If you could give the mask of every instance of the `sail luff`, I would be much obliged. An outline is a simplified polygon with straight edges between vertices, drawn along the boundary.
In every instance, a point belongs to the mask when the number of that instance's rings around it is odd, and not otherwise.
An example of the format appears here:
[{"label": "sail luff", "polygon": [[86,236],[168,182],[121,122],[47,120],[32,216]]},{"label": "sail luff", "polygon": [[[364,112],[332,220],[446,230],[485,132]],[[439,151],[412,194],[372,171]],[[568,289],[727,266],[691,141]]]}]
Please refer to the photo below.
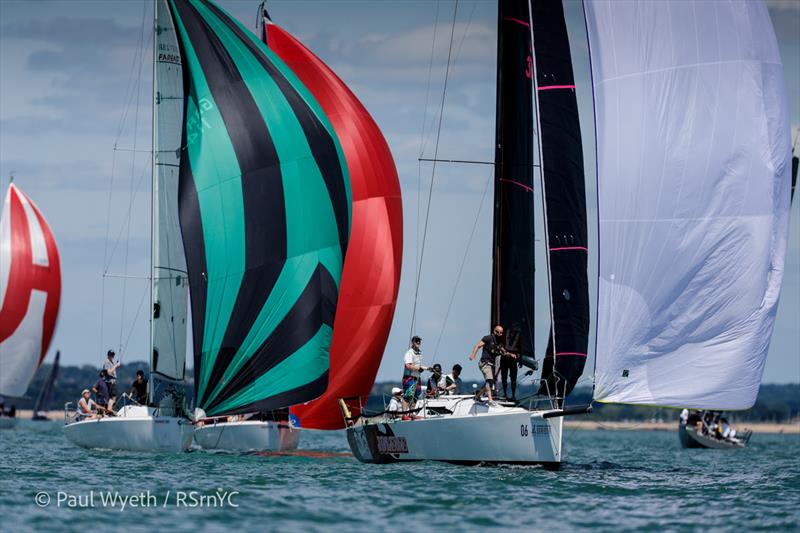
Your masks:
[{"label": "sail luff", "polygon": [[46,409],[50,401],[54,385],[58,375],[60,362],[60,351],[57,351],[54,360],[53,364],[43,385],[34,407],[33,414],[35,416],[42,411]]}]

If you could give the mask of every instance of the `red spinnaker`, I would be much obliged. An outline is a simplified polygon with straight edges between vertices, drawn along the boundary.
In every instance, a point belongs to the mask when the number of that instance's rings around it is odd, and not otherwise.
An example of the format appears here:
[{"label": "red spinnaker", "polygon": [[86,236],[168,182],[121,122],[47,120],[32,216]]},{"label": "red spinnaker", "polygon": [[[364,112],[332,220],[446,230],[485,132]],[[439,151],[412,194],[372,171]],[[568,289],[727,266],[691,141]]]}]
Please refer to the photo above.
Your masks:
[{"label": "red spinnaker", "polygon": [[23,396],[34,373],[43,361],[54,332],[59,309],[61,290],[60,260],[54,237],[42,214],[33,202],[12,183],[6,196],[0,221],[0,395]]},{"label": "red spinnaker", "polygon": [[338,404],[338,398],[369,395],[384,351],[396,304],[401,268],[402,240],[402,206],[399,180],[390,150],[380,130],[365,108],[336,74],[316,56],[283,29],[271,23],[266,23],[262,35],[268,45],[293,71],[321,104],[341,143],[349,169],[353,202],[351,235],[343,271],[330,355],[330,374],[328,388],[323,396],[309,403],[292,407],[291,411],[298,419],[301,427],[319,429],[338,429],[345,426]]}]

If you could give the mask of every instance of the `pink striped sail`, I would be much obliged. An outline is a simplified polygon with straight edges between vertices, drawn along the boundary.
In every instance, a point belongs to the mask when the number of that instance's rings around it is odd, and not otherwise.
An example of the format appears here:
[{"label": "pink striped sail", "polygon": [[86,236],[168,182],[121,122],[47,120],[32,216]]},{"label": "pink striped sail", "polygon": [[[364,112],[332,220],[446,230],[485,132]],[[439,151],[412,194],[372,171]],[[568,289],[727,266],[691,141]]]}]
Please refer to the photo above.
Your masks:
[{"label": "pink striped sail", "polygon": [[12,183],[6,195],[0,222],[0,395],[18,397],[24,394],[35,372],[44,359],[55,329],[59,308],[61,292],[61,277],[59,253],[51,230],[38,208],[21,190]]}]

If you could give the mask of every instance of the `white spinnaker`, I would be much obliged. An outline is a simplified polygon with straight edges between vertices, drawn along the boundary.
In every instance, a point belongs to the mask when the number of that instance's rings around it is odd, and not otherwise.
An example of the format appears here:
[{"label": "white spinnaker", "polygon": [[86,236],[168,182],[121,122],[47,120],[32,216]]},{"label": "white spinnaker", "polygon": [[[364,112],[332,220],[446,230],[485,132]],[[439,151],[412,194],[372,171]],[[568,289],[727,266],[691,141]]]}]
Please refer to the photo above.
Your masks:
[{"label": "white spinnaker", "polygon": [[172,379],[183,380],[185,367],[188,290],[186,267],[178,214],[178,183],[183,115],[183,85],[180,53],[171,16],[165,0],[158,0],[157,5],[156,65],[155,124],[154,146],[156,150],[153,187],[154,215],[153,248],[153,303],[158,306],[158,316],[153,318],[152,333],[153,353],[151,357],[151,367],[154,372]]},{"label": "white spinnaker", "polygon": [[585,2],[595,97],[598,151],[599,227],[599,285],[595,399],[599,401],[717,409],[747,409],[755,402],[769,346],[778,301],[787,244],[790,185],[790,136],[783,74],[776,39],[765,5],[759,1],[714,1],[636,2],[616,0]]}]

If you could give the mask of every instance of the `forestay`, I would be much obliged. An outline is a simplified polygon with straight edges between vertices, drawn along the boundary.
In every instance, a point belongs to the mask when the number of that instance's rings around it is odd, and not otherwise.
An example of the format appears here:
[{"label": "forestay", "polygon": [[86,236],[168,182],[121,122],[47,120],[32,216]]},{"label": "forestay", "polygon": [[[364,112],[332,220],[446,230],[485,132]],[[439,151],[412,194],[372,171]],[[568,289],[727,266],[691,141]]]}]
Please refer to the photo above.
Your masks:
[{"label": "forestay", "polygon": [[751,1],[639,2],[585,2],[596,104],[599,204],[599,292],[596,384],[595,398],[599,401],[722,409],[746,409],[754,404],[768,349],[779,295],[787,241],[790,186],[790,148],[788,116],[783,76],[775,35],[764,3]]}]

